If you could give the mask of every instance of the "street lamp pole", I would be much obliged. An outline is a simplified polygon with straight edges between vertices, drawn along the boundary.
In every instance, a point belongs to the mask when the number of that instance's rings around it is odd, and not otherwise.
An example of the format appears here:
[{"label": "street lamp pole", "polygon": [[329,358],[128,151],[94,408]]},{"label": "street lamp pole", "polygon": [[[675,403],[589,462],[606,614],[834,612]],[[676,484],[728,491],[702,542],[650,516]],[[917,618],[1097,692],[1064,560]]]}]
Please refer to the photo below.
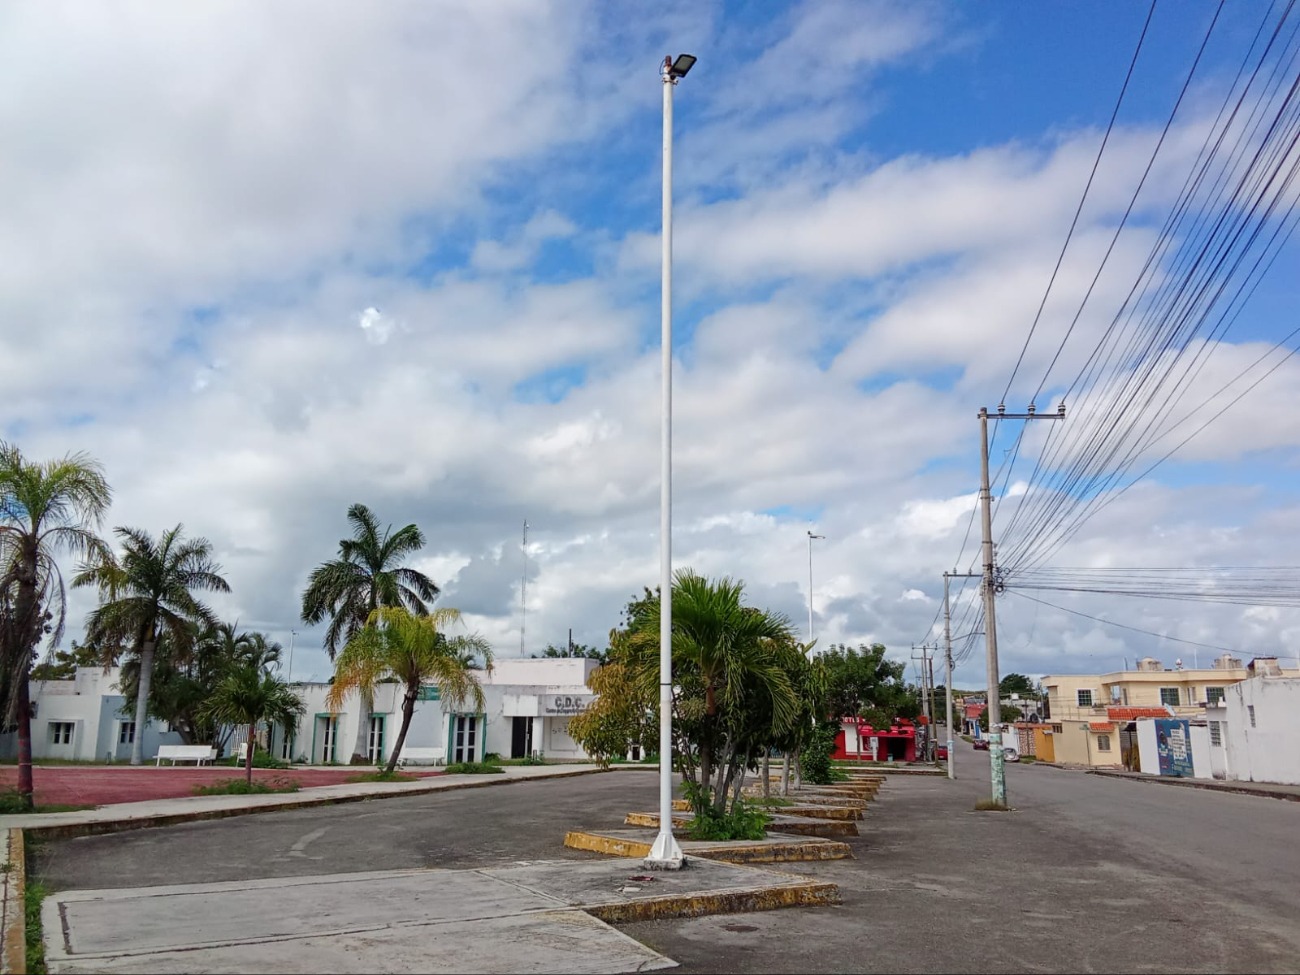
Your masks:
[{"label": "street lamp pole", "polygon": [[808,602],[808,636],[810,647],[814,640],[813,579],[813,539],[825,540],[825,535],[815,534],[808,530],[809,591]]},{"label": "street lamp pole", "polygon": [[683,867],[683,854],[672,832],[672,567],[671,563],[672,451],[672,309],[671,305],[672,225],[673,90],[694,64],[696,57],[680,54],[676,60],[665,56],[660,72],[663,92],[661,305],[661,364],[662,376],[661,425],[660,588],[660,769],[659,832],[645,863],[648,868],[674,870]]},{"label": "street lamp pole", "polygon": [[291,643],[289,651],[289,657],[288,674],[286,679],[286,683],[292,683],[292,678],[293,656],[296,639],[296,630],[291,629]]}]

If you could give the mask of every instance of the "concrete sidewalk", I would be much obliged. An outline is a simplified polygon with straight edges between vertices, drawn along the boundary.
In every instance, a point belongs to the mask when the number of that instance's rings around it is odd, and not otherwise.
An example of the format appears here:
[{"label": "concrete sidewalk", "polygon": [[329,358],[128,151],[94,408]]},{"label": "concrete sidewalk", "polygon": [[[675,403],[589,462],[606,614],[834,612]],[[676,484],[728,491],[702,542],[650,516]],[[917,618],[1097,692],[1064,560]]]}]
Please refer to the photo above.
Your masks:
[{"label": "concrete sidewalk", "polygon": [[1133,780],[1157,784],[1249,795],[1295,801],[1300,801],[1300,786],[1277,783],[1262,783],[1245,781],[1189,778],[1151,775],[1137,772],[1103,769],[1088,769],[1088,773],[1105,777]]},{"label": "concrete sidewalk", "polygon": [[783,903],[827,903],[839,900],[835,885],[780,873],[694,859],[685,870],[644,876],[640,859],[604,861],[540,861],[478,870],[406,870],[197,885],[59,892],[48,897],[42,910],[49,972],[397,972],[401,971],[602,973],[661,969],[676,964],[611,927],[605,922],[693,916],[720,911],[758,909]]},{"label": "concrete sidewalk", "polygon": [[471,775],[444,775],[413,781],[386,783],[365,782],[306,788],[297,792],[237,796],[198,796],[108,805],[91,810],[0,817],[0,825],[12,829],[22,829],[30,836],[41,838],[66,838],[265,812],[507,784],[518,782],[596,774],[602,771],[592,764],[578,765],[526,766],[506,766],[501,774]]}]

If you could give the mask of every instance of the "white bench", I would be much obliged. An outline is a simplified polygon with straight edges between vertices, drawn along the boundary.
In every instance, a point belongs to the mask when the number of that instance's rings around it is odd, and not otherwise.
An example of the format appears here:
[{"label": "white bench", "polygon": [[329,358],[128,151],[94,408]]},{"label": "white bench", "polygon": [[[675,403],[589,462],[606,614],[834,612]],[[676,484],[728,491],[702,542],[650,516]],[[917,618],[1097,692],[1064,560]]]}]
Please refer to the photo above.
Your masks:
[{"label": "white bench", "polygon": [[404,746],[397,761],[399,766],[412,765],[435,765],[442,764],[445,758],[445,747],[414,747]]},{"label": "white bench", "polygon": [[195,761],[198,765],[202,765],[206,762],[212,762],[215,758],[217,753],[216,749],[206,745],[161,745],[156,756],[156,766],[160,766],[162,760],[167,759],[174,765],[178,761]]}]

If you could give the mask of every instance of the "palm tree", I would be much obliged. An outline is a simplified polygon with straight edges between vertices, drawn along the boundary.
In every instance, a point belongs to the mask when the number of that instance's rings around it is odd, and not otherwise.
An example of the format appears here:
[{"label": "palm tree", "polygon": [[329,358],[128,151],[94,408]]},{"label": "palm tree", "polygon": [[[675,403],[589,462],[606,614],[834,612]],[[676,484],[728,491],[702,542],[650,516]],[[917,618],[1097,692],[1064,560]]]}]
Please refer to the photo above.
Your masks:
[{"label": "palm tree", "polygon": [[182,525],[163,532],[156,541],[142,529],[119,527],[114,531],[125,543],[120,559],[108,554],[82,567],[73,584],[98,586],[104,601],[86,619],[89,639],[131,640],[139,662],[139,673],[131,765],[142,765],[143,735],[147,713],[155,651],[160,634],[167,633],[175,652],[183,654],[194,644],[194,623],[212,627],[217,623],[211,610],[193,596],[192,590],[227,592],[231,591],[211,553],[212,545],[206,538],[183,539]]},{"label": "palm tree", "polygon": [[[302,620],[313,625],[330,619],[323,645],[333,662],[340,644],[352,639],[366,624],[376,609],[402,607],[415,614],[426,614],[440,590],[426,575],[400,563],[426,545],[425,537],[413,522],[394,533],[391,525],[381,531],[377,518],[368,507],[358,503],[348,509],[347,516],[353,527],[353,536],[339,541],[339,557],[323,563],[311,573],[302,601]],[[363,691],[361,718],[352,758],[354,764],[363,762],[367,721],[373,702]]]},{"label": "palm tree", "polygon": [[358,692],[363,698],[372,697],[375,685],[384,679],[397,679],[404,687],[401,728],[385,770],[390,773],[396,768],[422,684],[433,683],[439,687],[440,699],[454,710],[471,701],[476,710],[482,710],[484,699],[476,665],[480,659],[489,673],[492,667],[492,652],[488,642],[476,634],[447,635],[447,628],[462,621],[459,610],[444,607],[419,616],[400,607],[375,609],[367,625],[349,640],[336,661],[336,671],[326,706],[338,711],[349,693]]},{"label": "palm tree", "polygon": [[[745,726],[754,714],[761,715],[769,733],[777,733],[794,721],[800,704],[776,648],[789,644],[793,638],[789,620],[782,615],[743,605],[744,584],[725,577],[714,582],[687,569],[676,572],[672,591],[674,680],[694,685],[702,690],[703,708],[692,724],[697,725],[701,803],[711,799],[720,810],[725,806],[728,787],[746,759],[757,730]],[[642,680],[657,679],[657,653],[660,601],[646,602],[632,625],[634,645],[640,650]],[[715,787],[711,779],[716,771],[718,780]]]},{"label": "palm tree", "polygon": [[244,663],[231,669],[219,683],[202,710],[202,716],[216,724],[247,725],[249,746],[245,758],[246,781],[251,783],[254,753],[255,749],[253,745],[256,727],[259,723],[276,724],[292,727],[305,711],[305,706],[299,697],[291,691],[284,681],[255,664]]},{"label": "palm tree", "polygon": [[97,558],[107,550],[95,531],[111,503],[111,491],[99,463],[78,452],[56,461],[29,462],[15,445],[0,441],[0,692],[3,696],[3,723],[7,726],[17,725],[19,741],[18,791],[30,808],[33,795],[29,692],[28,681],[35,648],[47,634],[52,647],[57,645],[63,631],[66,610],[64,581],[56,559],[64,553],[84,558]]}]

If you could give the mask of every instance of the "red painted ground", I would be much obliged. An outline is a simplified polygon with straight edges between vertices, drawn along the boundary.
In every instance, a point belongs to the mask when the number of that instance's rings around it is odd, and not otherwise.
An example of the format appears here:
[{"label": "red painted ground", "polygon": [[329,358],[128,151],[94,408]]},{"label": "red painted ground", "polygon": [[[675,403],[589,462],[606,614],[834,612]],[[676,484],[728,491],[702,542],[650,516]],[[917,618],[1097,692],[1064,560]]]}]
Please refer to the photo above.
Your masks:
[{"label": "red painted ground", "polygon": [[[33,772],[37,804],[106,804],[191,796],[195,785],[206,785],[244,776],[245,770],[226,767],[84,766],[37,767]],[[353,777],[373,771],[367,768],[341,768],[325,770],[305,769],[284,770],[253,769],[254,778],[266,781],[289,778],[304,787],[345,784]],[[17,767],[10,765],[0,767],[0,790],[16,787]],[[421,777],[444,774],[440,772],[412,773]]]}]

